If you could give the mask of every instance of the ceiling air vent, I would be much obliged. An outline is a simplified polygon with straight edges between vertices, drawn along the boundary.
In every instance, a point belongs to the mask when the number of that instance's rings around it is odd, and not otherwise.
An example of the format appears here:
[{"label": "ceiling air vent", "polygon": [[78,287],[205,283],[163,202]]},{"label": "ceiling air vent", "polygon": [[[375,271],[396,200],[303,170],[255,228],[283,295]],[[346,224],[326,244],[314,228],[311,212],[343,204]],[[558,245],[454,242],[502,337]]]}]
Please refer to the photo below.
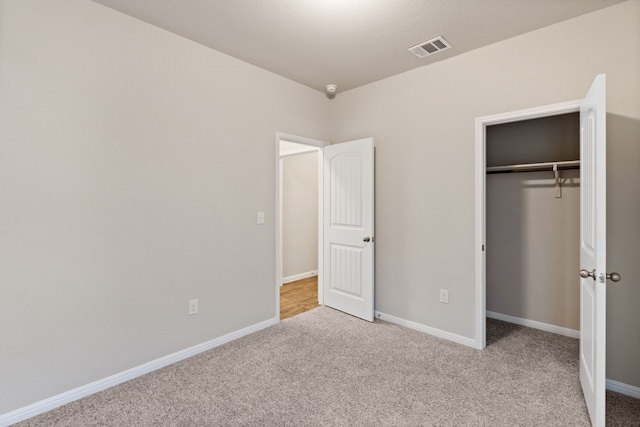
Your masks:
[{"label": "ceiling air vent", "polygon": [[423,58],[443,50],[450,48],[452,46],[441,36],[439,36],[426,42],[421,43],[408,49],[411,52],[419,58]]}]

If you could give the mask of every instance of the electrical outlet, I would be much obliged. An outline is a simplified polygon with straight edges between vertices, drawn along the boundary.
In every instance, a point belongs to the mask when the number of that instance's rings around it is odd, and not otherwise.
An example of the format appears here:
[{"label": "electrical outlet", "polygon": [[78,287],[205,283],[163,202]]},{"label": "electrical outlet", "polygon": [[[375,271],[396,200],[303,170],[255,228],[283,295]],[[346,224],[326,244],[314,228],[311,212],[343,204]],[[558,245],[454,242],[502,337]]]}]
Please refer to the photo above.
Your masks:
[{"label": "electrical outlet", "polygon": [[189,315],[193,315],[198,314],[198,299],[194,299],[189,301],[189,308],[188,313]]},{"label": "electrical outlet", "polygon": [[440,291],[440,302],[443,303],[448,304],[449,302],[449,297],[448,290],[442,289]]}]

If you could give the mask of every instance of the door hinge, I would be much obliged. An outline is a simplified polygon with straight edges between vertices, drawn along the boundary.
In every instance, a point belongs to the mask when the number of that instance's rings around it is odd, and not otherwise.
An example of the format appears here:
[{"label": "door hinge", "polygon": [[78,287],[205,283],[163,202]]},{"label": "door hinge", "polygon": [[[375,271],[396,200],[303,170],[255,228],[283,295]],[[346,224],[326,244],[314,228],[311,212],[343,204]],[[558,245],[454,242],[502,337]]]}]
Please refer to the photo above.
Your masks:
[{"label": "door hinge", "polygon": [[485,250],[485,246],[483,243],[482,248],[483,253]]}]

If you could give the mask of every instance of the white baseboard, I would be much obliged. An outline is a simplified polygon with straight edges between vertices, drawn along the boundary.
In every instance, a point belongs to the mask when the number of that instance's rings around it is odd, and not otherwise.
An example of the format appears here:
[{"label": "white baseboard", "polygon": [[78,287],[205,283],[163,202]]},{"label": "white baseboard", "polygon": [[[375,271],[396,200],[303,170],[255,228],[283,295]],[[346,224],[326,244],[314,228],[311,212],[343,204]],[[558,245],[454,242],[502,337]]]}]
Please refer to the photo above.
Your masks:
[{"label": "white baseboard", "polygon": [[303,279],[308,277],[317,276],[318,274],[318,270],[314,270],[312,271],[306,272],[286,277],[282,278],[282,284],[284,284]]},{"label": "white baseboard", "polygon": [[220,337],[188,348],[154,360],[130,369],[91,383],[54,396],[8,413],[0,414],[0,427],[4,427],[35,416],[63,405],[98,392],[172,364],[221,345],[279,323],[279,316],[274,318],[258,323]]},{"label": "white baseboard", "polygon": [[527,319],[520,318],[490,311],[486,311],[486,317],[504,321],[536,329],[578,339],[580,338],[580,331],[536,321]]},{"label": "white baseboard", "polygon": [[640,399],[640,387],[629,385],[615,380],[607,379],[606,382],[606,389],[616,392],[638,399]]},{"label": "white baseboard", "polygon": [[382,320],[422,332],[436,337],[441,338],[467,346],[475,348],[475,339],[469,338],[418,323],[376,311],[375,314],[375,318]]}]

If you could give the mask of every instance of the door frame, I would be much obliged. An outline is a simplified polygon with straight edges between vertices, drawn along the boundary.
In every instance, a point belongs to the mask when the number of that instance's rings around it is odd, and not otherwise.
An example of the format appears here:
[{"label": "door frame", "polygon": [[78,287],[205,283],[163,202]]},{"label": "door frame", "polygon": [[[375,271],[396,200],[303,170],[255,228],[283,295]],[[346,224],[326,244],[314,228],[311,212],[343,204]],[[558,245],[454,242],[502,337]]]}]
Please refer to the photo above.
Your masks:
[{"label": "door frame", "polygon": [[474,347],[481,350],[486,347],[486,253],[484,249],[486,242],[486,130],[488,126],[579,112],[582,99],[565,102],[475,118],[475,155],[476,163],[475,194],[475,228],[476,232],[475,243],[475,299],[476,303],[475,312],[475,342]]},{"label": "door frame", "polygon": [[318,304],[324,305],[323,258],[323,168],[324,161],[323,148],[331,144],[325,141],[299,136],[277,131],[275,138],[275,166],[276,170],[275,179],[275,200],[276,246],[275,251],[276,255],[275,266],[275,291],[276,309],[275,316],[278,322],[280,321],[280,287],[282,283],[282,264],[283,260],[282,247],[282,185],[282,172],[280,152],[280,140],[311,146],[317,148],[318,156]]}]

